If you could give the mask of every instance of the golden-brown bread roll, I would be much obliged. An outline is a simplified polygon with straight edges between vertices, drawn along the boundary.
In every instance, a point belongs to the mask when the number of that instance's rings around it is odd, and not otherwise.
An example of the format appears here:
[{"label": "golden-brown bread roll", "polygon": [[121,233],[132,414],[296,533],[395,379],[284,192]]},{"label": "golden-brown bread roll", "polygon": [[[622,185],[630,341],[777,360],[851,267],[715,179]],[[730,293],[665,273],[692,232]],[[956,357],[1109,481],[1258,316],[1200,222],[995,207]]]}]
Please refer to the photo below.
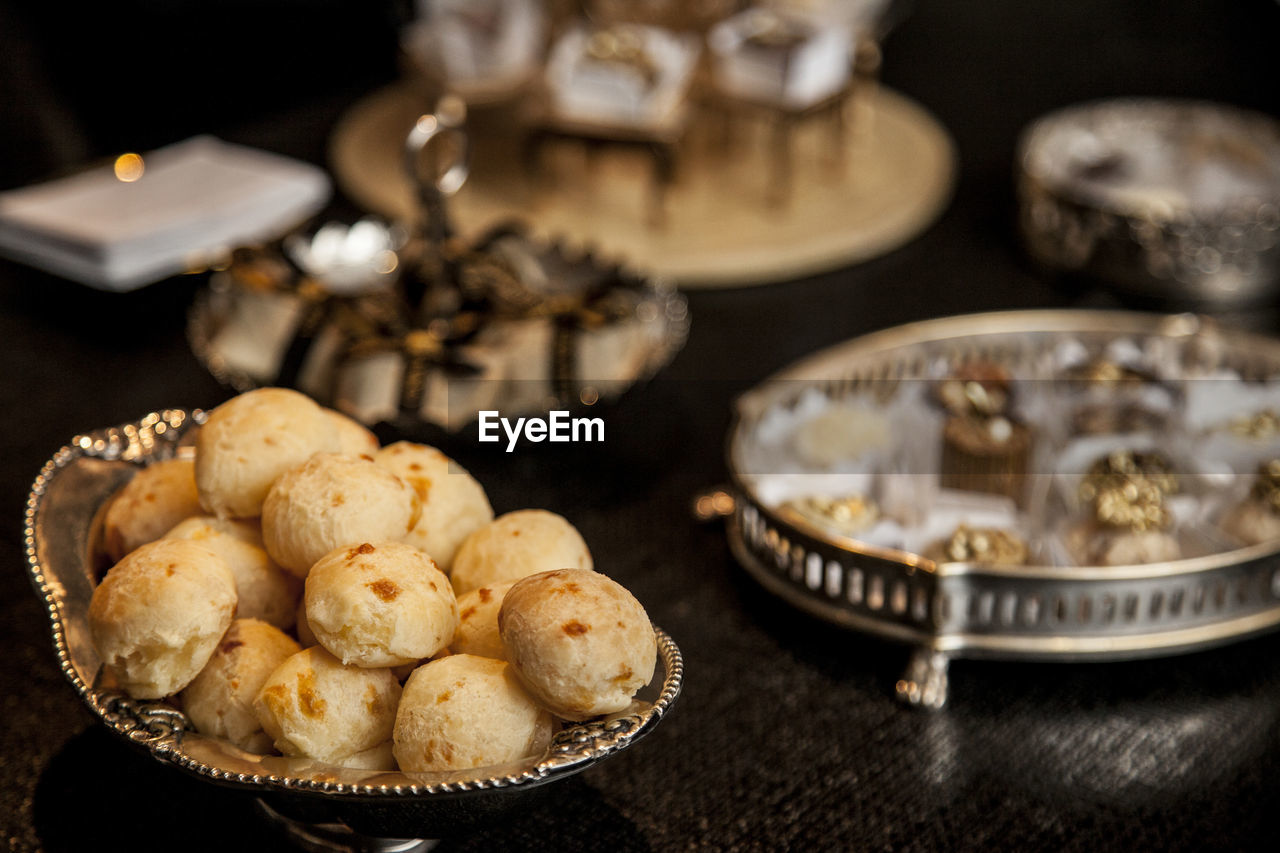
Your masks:
[{"label": "golden-brown bread roll", "polygon": [[207,663],[232,620],[237,600],[234,577],[223,559],[205,547],[187,540],[160,539],[135,549],[111,569],[92,595],[88,616],[92,640],[104,665],[130,697],[148,699],[169,696],[187,686]]},{"label": "golden-brown bread roll", "polygon": [[455,591],[460,594],[482,587],[512,581],[544,571],[569,568],[591,570],[593,562],[586,544],[576,528],[561,516],[544,510],[528,509],[508,513],[471,533],[463,542],[455,556],[451,576]]},{"label": "golden-brown bread roll", "polygon": [[262,531],[267,552],[283,567],[299,577],[305,578],[314,563],[334,549],[369,541],[400,540],[411,530],[418,517],[418,500],[412,489],[397,477],[368,459],[321,452],[281,474],[273,484],[263,504]]},{"label": "golden-brown bread roll", "polygon": [[280,474],[304,462],[317,452],[337,452],[340,439],[333,423],[318,404],[299,392],[280,388],[262,388],[234,397],[213,410],[197,434],[195,476],[201,502],[207,511],[220,517],[254,517],[260,515],[263,502],[271,485]]},{"label": "golden-brown bread roll", "polygon": [[225,738],[240,748],[257,753],[271,752],[272,740],[263,730],[253,708],[253,702],[268,677],[286,658],[300,651],[299,645],[278,628],[258,619],[236,618],[222,638],[208,663],[181,694],[183,709],[200,733]]},{"label": "golden-brown bread roll", "polygon": [[318,642],[344,663],[365,667],[391,667],[412,663],[434,655],[448,644],[458,625],[458,607],[448,579],[424,552],[400,542],[367,543],[335,549],[316,562],[306,580],[304,598],[307,621]]},{"label": "golden-brown bread roll", "polygon": [[286,755],[312,758],[332,763],[377,746],[390,739],[402,688],[388,669],[365,669],[344,665],[321,647],[313,647],[290,656],[270,674],[255,699],[254,708],[259,721],[278,749]]},{"label": "golden-brown bread roll", "polygon": [[375,461],[397,475],[415,490],[421,503],[421,516],[404,541],[426,552],[444,572],[449,572],[458,547],[467,536],[493,519],[493,511],[482,486],[464,469],[437,449],[425,445],[400,441],[379,450],[374,457]]},{"label": "golden-brown bread roll", "polygon": [[470,591],[458,597],[459,624],[449,648],[454,652],[505,660],[505,652],[498,629],[498,615],[503,598],[514,582],[508,582]]},{"label": "golden-brown bread roll", "polygon": [[258,524],[251,520],[220,519],[214,516],[201,515],[185,519],[166,533],[164,538],[193,540],[223,557],[235,577],[238,597],[237,617],[261,620],[282,629],[288,629],[294,625],[296,608],[301,592],[301,584],[297,578],[281,569],[266,553]]},{"label": "golden-brown bread roll", "polygon": [[468,655],[453,655],[429,662],[415,670],[406,683],[394,728],[394,755],[401,770],[408,772],[457,770],[503,764],[545,752],[553,732],[554,720],[530,698],[506,662]]},{"label": "golden-brown bread roll", "polygon": [[555,715],[573,721],[626,709],[635,693],[651,680],[656,663],[656,637],[643,607],[624,587],[603,575],[585,570],[559,570],[531,576],[516,582],[506,593],[499,614],[499,629],[508,659],[536,700]]},{"label": "golden-brown bread roll", "polygon": [[337,452],[345,455],[373,457],[379,451],[380,443],[376,435],[362,424],[345,414],[325,407],[324,412],[336,430],[339,444]]},{"label": "golden-brown bread roll", "polygon": [[135,548],[160,538],[179,521],[202,512],[196,486],[194,461],[186,458],[175,458],[154,463],[140,470],[112,499],[107,508],[103,523],[103,547],[111,561],[118,561]]}]

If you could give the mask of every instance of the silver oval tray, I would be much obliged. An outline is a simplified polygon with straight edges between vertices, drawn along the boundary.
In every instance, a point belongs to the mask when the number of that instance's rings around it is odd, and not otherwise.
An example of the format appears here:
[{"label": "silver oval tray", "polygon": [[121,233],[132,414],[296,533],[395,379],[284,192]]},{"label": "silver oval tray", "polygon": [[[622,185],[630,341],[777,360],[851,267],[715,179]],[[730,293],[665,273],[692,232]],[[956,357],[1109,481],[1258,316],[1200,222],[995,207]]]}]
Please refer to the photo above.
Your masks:
[{"label": "silver oval tray", "polygon": [[265,797],[274,811],[303,814],[308,822],[336,821],[370,836],[405,837],[448,832],[483,814],[487,819],[524,799],[522,793],[579,772],[632,745],[652,731],[674,704],[683,682],[683,660],[675,641],[655,626],[661,668],[627,711],[564,728],[542,756],[509,765],[448,773],[369,772],[336,767],[311,760],[245,753],[224,741],[198,734],[181,711],[164,701],[139,701],[99,686],[100,661],[88,634],[87,611],[102,565],[96,553],[100,511],[107,499],[143,465],[184,452],[205,412],[170,409],[150,414],[135,423],[76,436],[46,463],[31,488],[25,515],[27,564],[35,590],[46,607],[60,667],[83,702],[109,729],[146,749],[154,758],[200,777]]},{"label": "silver oval tray", "polygon": [[728,527],[728,541],[737,559],[768,591],[813,615],[847,627],[908,643],[916,649],[896,692],[907,702],[937,707],[945,701],[948,659],[955,656],[1062,660],[1119,659],[1189,651],[1245,637],[1280,626],[1280,541],[1176,560],[1128,566],[1047,565],[1005,566],[935,561],[914,553],[868,545],[771,508],[754,487],[744,462],[748,441],[768,412],[795,406],[802,396],[815,390],[832,400],[842,400],[873,385],[923,378],[928,365],[978,359],[1009,365],[1035,357],[1066,336],[1099,343],[1127,335],[1156,340],[1211,367],[1233,367],[1249,377],[1280,376],[1280,341],[1237,332],[1221,333],[1196,317],[1084,311],[1031,311],[974,315],[915,323],[858,338],[816,354],[766,380],[739,399],[726,447],[735,494]]}]

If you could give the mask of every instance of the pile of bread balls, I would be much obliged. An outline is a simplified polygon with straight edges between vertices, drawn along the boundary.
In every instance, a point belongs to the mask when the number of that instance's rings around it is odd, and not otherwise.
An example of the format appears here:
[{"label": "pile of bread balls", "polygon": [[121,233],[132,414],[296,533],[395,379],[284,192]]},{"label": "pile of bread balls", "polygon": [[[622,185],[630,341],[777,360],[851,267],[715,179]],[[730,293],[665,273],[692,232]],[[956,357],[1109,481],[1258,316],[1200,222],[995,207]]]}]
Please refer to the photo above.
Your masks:
[{"label": "pile of bread balls", "polygon": [[506,764],[543,753],[560,724],[626,710],[657,664],[655,634],[643,608],[625,588],[594,570],[590,552],[577,530],[561,516],[541,510],[520,510],[495,518],[482,486],[440,450],[403,441],[383,447],[365,427],[293,390],[266,387],[237,396],[215,409],[196,435],[194,458],[180,456],[146,466],[112,498],[103,515],[102,547],[114,563],[94,592],[89,612],[90,631],[108,677],[135,699],[175,698],[197,730],[256,754],[277,752],[365,770],[446,771]]}]

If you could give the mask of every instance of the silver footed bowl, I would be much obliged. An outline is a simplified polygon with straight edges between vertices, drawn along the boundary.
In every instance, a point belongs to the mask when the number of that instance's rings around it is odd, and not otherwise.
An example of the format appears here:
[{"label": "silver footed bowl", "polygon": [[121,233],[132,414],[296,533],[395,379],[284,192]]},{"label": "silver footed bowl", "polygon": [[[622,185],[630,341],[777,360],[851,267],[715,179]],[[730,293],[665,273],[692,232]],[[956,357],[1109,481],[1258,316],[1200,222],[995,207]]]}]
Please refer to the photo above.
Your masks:
[{"label": "silver footed bowl", "polygon": [[1241,305],[1273,297],[1280,282],[1280,122],[1269,116],[1215,103],[1151,98],[1120,98],[1075,105],[1054,112],[1032,123],[1021,135],[1017,164],[1021,230],[1030,255],[1053,270],[1090,275],[1134,296],[1179,304],[1214,306]]},{"label": "silver footed bowl", "polygon": [[138,422],[77,436],[46,463],[31,487],[25,517],[27,564],[35,590],[47,609],[58,664],[83,702],[110,730],[144,748],[158,760],[205,779],[261,797],[275,811],[299,822],[342,824],[363,835],[390,837],[442,837],[494,818],[514,806],[528,804],[553,781],[571,776],[626,748],[651,732],[673,706],[682,686],[683,664],[679,648],[667,634],[655,627],[660,665],[652,681],[623,712],[563,728],[543,755],[506,765],[443,773],[372,772],[342,768],[307,759],[257,755],[239,749],[224,740],[199,734],[180,710],[167,702],[136,700],[100,685],[101,661],[90,639],[87,616],[92,593],[105,566],[98,547],[102,511],[109,497],[146,464],[189,452],[196,428],[206,419],[204,411],[171,409],[149,414]]}]

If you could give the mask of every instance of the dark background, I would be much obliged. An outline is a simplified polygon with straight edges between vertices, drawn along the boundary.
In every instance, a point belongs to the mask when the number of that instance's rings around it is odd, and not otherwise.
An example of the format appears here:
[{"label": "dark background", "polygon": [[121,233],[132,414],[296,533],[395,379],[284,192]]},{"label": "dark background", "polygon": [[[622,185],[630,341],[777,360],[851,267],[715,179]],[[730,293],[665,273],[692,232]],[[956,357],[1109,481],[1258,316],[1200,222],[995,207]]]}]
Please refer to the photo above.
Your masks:
[{"label": "dark background", "polygon": [[[525,446],[514,456],[466,445],[448,446],[488,488],[497,511],[539,505],[565,514],[582,529],[602,569],[628,586],[685,651],[687,685],[673,715],[637,748],[567,781],[536,809],[440,846],[439,850],[936,849],[1278,849],[1280,842],[1280,636],[1167,660],[1103,665],[954,664],[949,707],[937,715],[907,710],[890,698],[906,652],[803,617],[757,588],[728,555],[721,528],[694,524],[688,510],[694,493],[725,478],[721,447],[734,395],[803,354],[857,334],[919,318],[988,309],[1119,304],[1091,287],[1054,281],[1022,260],[1013,228],[1012,158],[1018,130],[1045,111],[1085,99],[1134,94],[1209,98],[1280,115],[1280,5],[1273,1],[920,1],[885,45],[884,80],[927,106],[953,132],[961,163],[954,201],[935,227],[905,248],[859,267],[765,287],[689,294],[694,323],[688,346],[661,378],[610,412],[605,446]],[[159,766],[95,726],[56,668],[46,623],[25,576],[21,518],[28,488],[43,462],[74,434],[171,406],[210,407],[229,396],[192,358],[182,332],[185,310],[200,280],[182,277],[127,295],[103,294],[0,260],[0,694],[0,840],[15,850],[121,849],[129,844],[175,850],[274,849],[276,845],[242,799]],[[395,76],[396,5],[354,0],[135,1],[92,4],[0,3],[0,188],[21,185],[124,150],[147,150],[201,131],[324,164],[327,133],[347,105]],[[1275,306],[1264,304],[1231,319],[1276,332]],[[338,197],[335,214],[355,212]]]}]

